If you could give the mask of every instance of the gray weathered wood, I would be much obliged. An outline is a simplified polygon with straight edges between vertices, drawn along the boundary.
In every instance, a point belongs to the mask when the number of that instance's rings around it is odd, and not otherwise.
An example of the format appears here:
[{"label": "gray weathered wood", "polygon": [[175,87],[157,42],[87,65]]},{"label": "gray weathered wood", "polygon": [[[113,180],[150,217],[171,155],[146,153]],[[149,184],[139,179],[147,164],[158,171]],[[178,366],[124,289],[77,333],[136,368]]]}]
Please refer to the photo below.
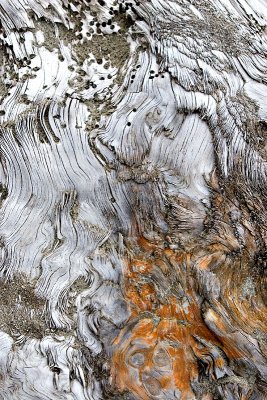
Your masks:
[{"label": "gray weathered wood", "polygon": [[1,30],[0,35],[0,183],[1,204],[0,213],[1,256],[0,261],[0,400],[98,400],[102,399],[259,400],[267,398],[266,230],[267,120],[267,0],[52,0],[1,0],[0,5]]}]

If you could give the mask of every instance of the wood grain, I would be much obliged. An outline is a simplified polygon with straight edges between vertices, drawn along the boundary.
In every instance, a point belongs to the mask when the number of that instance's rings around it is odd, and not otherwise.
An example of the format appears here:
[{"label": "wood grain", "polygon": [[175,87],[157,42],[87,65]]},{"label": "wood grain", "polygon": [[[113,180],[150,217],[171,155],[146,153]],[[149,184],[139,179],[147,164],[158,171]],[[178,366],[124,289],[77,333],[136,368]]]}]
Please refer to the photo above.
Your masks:
[{"label": "wood grain", "polygon": [[263,0],[9,0],[1,0],[0,5],[0,379],[0,400],[127,400],[265,400],[267,396],[266,228],[267,136],[267,3]]}]

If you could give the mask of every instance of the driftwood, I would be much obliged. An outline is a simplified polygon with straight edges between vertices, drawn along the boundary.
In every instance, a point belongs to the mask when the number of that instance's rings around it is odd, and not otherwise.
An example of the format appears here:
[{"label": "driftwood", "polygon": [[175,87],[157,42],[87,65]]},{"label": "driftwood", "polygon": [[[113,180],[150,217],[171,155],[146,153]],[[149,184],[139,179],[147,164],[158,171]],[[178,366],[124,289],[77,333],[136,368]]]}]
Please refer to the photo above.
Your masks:
[{"label": "driftwood", "polygon": [[1,0],[0,141],[1,216],[0,221],[1,252],[0,285],[0,400],[97,400],[104,399],[259,400],[267,398],[266,252],[267,110],[267,5],[266,0],[49,0]]}]

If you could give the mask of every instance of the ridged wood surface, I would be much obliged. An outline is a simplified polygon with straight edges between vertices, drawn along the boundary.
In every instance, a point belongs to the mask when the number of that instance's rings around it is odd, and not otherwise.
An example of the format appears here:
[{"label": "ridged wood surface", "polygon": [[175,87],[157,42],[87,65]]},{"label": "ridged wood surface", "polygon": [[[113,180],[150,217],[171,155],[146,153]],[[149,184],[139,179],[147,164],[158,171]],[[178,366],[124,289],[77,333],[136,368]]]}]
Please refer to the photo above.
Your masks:
[{"label": "ridged wood surface", "polygon": [[154,400],[263,400],[267,398],[266,228],[267,134],[267,0],[2,0],[0,4],[0,195],[0,400],[7,400]]}]

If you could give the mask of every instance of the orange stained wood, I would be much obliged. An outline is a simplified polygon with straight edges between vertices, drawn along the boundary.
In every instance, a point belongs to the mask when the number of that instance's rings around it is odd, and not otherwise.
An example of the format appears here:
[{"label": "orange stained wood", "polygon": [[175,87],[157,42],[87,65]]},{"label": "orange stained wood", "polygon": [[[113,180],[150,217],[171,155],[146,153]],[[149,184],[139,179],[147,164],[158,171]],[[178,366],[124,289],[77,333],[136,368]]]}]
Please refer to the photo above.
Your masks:
[{"label": "orange stained wood", "polygon": [[[159,248],[145,239],[140,237],[139,242],[141,250],[136,257],[127,262],[124,274],[124,295],[129,305],[131,313],[128,323],[114,342],[115,350],[112,359],[112,381],[119,391],[130,390],[141,399],[151,399],[158,391],[179,389],[184,400],[193,395],[190,383],[198,377],[198,358],[205,360],[210,374],[215,380],[214,367],[221,369],[225,366],[225,360],[221,355],[222,349],[229,359],[236,359],[244,356],[243,352],[239,349],[235,339],[231,335],[227,321],[227,314],[223,308],[220,313],[210,308],[204,314],[204,320],[195,290],[190,283],[190,275],[197,259],[200,261],[196,268],[207,269],[217,256],[213,255],[196,257],[192,254],[182,251],[178,253],[170,249]],[[160,289],[153,278],[153,274],[158,267],[164,275],[170,273],[181,282],[184,294],[178,298],[173,292],[159,293]],[[155,356],[159,348],[169,356],[170,362],[165,369],[157,364]],[[219,258],[225,260],[222,250],[223,245],[217,245],[214,249]],[[136,319],[133,329],[128,331],[129,324]],[[207,326],[211,324],[216,327],[216,334]],[[212,353],[215,347],[221,350],[216,353]]]},{"label": "orange stained wood", "polygon": [[[170,369],[166,371],[162,365],[158,366],[155,360],[155,351],[158,345],[169,339],[177,342],[177,337],[184,339],[184,334],[181,335],[182,329],[180,329],[180,333],[172,331],[176,326],[174,321],[163,321],[157,326],[150,320],[145,319],[139,322],[132,332],[130,338],[120,346],[116,350],[113,357],[113,366],[112,375],[114,380],[113,382],[117,387],[121,391],[130,389],[132,391],[142,399],[147,399],[151,398],[151,394],[145,387],[144,375],[153,377],[156,373],[160,374],[157,379],[158,385],[161,389],[167,391],[176,387],[182,392],[183,396],[193,394],[190,385],[190,381],[197,376],[197,369],[189,348],[182,346],[181,342],[177,348],[170,345],[164,344],[166,351],[170,358]],[[144,363],[135,368],[130,365],[129,358],[129,353],[130,355],[136,341],[139,345],[136,351],[144,355]]]},{"label": "orange stained wood", "polygon": [[[176,264],[178,269],[182,262],[188,263],[190,256],[186,253],[175,254],[171,249],[163,250],[141,238],[139,244],[145,252],[157,251],[157,257],[150,260],[146,259],[131,259],[125,272],[124,294],[131,308],[131,314],[130,321],[146,312],[151,312],[151,317],[140,318],[125,341],[124,336],[127,326],[121,333],[114,343],[115,350],[112,361],[112,376],[113,384],[120,390],[130,390],[142,399],[150,399],[153,392],[160,388],[165,391],[172,390],[176,388],[180,390],[183,398],[193,394],[190,383],[198,374],[197,362],[194,352],[198,345],[193,335],[198,335],[217,344],[215,336],[209,330],[202,319],[199,307],[195,301],[193,291],[189,287],[183,299],[179,299],[171,293],[163,300],[158,295],[158,289],[151,279],[148,283],[144,278],[152,276],[155,267],[159,267],[163,273],[167,273],[171,264]],[[153,361],[156,349],[162,345],[170,357],[171,366],[169,370],[163,370]],[[136,367],[128,360],[134,346],[140,349],[136,351],[138,361]],[[165,262],[164,257],[170,261],[170,266]],[[147,385],[147,381],[152,383]]]},{"label": "orange stained wood", "polygon": [[154,244],[152,243],[148,240],[142,236],[138,238],[138,243],[141,248],[146,251],[151,251],[158,250],[158,248],[157,244]]}]

